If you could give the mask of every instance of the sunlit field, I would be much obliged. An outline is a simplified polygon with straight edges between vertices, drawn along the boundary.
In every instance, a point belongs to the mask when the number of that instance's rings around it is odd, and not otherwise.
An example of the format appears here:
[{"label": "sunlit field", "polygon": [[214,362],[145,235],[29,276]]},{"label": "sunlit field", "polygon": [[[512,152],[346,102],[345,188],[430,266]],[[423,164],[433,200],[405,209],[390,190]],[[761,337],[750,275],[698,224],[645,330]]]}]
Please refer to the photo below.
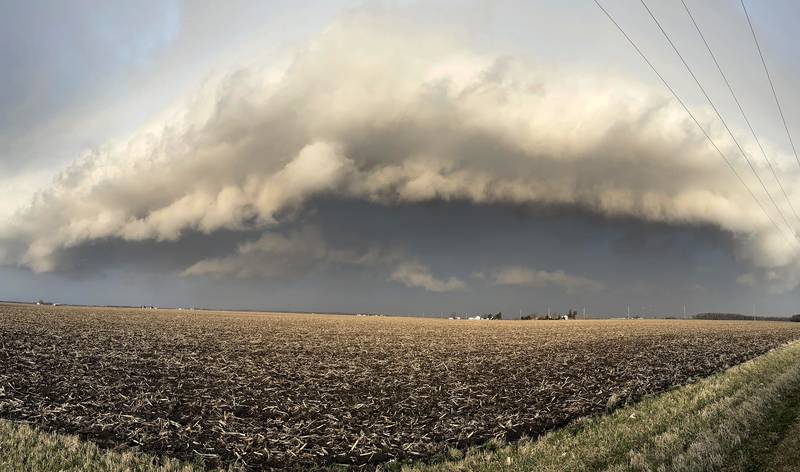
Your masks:
[{"label": "sunlit field", "polygon": [[298,468],[344,464],[373,468],[383,463],[435,462],[494,440],[513,442],[522,437],[534,437],[587,415],[594,415],[734,365],[800,337],[800,325],[794,323],[618,320],[614,321],[472,321],[407,318],[288,314],[47,307],[9,305],[0,307],[0,415],[6,419],[28,422],[45,430],[79,435],[105,448],[126,448],[215,467],[235,465],[247,468]]}]

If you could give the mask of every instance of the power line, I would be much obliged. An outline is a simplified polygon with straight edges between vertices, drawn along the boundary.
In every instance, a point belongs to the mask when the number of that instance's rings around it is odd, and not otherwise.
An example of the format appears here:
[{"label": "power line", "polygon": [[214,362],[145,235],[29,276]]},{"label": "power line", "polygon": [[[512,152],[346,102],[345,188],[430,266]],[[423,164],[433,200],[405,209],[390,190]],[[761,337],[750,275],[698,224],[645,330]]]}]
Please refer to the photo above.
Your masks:
[{"label": "power line", "polygon": [[797,220],[800,221],[799,217],[781,182],[758,137],[732,87],[727,77],[717,59],[712,49],[706,39],[687,4],[685,0],[681,0],[684,7],[711,57],[716,67],[723,79],[729,91],[748,127],[752,135],[771,171],[792,212]]},{"label": "power line", "polygon": [[694,122],[712,146],[731,170],[750,195],[767,218],[780,233],[786,236],[775,221],[755,195],[750,187],[745,181],[724,153],[719,148],[702,125],[688,107],[638,46],[613,17],[602,5],[598,0],[593,0],[594,2],[615,26],[653,71]]},{"label": "power line", "polygon": [[769,199],[780,215],[791,234],[794,234],[792,227],[784,213],[777,204],[749,158],[735,136],[701,83],[668,34],[644,0],[639,0],[664,36],[667,41],[678,56],[688,72],[695,82],[725,128],[751,170],[767,195]]},{"label": "power line", "polygon": [[795,157],[800,166],[800,160],[792,138],[777,94],[770,74],[763,55],[747,9],[743,0],[739,0],[743,9],[762,63],[766,75],[782,121]]}]

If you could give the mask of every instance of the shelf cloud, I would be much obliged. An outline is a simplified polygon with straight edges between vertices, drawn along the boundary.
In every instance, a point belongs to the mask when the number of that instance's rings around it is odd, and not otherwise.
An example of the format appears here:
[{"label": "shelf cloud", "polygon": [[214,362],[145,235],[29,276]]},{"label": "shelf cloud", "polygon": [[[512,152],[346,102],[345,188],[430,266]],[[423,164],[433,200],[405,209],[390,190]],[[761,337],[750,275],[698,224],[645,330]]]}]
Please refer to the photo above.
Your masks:
[{"label": "shelf cloud", "polygon": [[[682,226],[712,226],[736,240],[736,256],[754,269],[747,282],[759,277],[783,291],[796,287],[799,246],[787,228],[776,229],[685,114],[668,96],[632,79],[574,74],[517,58],[469,51],[453,39],[375,14],[356,12],[332,24],[321,35],[288,54],[283,66],[253,66],[231,72],[218,83],[199,88],[193,99],[175,113],[134,135],[86,152],[7,221],[0,222],[0,255],[4,263],[43,272],[59,270],[65,250],[111,239],[125,241],[178,241],[191,231],[209,234],[220,230],[265,231],[260,239],[242,244],[233,255],[210,258],[198,253],[197,262],[182,270],[185,276],[271,277],[276,274],[301,273],[318,263],[385,266],[392,281],[434,292],[464,290],[466,283],[455,277],[437,278],[431,268],[409,256],[406,262],[368,246],[344,250],[330,247],[319,233],[301,232],[288,236],[273,232],[302,215],[310,200],[332,198],[361,200],[384,206],[462,201],[478,204],[564,206],[608,218],[624,218]],[[600,289],[600,282],[563,272],[507,267],[488,277],[496,285],[555,286],[567,290]],[[706,109],[698,111],[705,126],[753,185],[727,139]],[[786,155],[775,152],[777,170],[788,180],[799,176]],[[798,194],[789,187],[791,201],[800,208]],[[748,152],[754,146],[742,137]]]}]

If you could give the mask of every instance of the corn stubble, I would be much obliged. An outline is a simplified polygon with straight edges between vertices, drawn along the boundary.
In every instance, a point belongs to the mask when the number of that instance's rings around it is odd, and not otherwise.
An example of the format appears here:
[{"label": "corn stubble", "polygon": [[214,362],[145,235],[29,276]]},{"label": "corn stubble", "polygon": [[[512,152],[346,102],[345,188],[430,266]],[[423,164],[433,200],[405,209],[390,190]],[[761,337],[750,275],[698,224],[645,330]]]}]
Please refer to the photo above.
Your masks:
[{"label": "corn stubble", "polygon": [[292,469],[340,464],[372,469],[391,461],[432,461],[494,440],[507,441],[536,436],[584,416],[596,414],[742,362],[800,336],[800,324],[759,322],[667,321],[596,321],[564,322],[462,321],[334,316],[39,307],[0,305],[0,417],[29,422],[47,430],[75,434],[107,448],[130,449],[221,467]]}]

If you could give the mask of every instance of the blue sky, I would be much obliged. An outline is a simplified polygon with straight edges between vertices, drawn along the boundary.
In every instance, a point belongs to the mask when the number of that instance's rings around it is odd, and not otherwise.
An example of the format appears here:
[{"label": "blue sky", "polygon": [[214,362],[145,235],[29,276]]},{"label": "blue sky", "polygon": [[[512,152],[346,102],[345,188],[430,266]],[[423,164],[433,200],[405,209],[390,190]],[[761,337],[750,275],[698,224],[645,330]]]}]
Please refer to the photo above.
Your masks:
[{"label": "blue sky", "polygon": [[[222,10],[215,2],[46,2],[2,3],[0,19],[0,143],[0,299],[47,299],[76,303],[144,304],[328,311],[383,311],[402,314],[501,310],[512,313],[583,307],[599,313],[621,313],[628,304],[646,313],[678,313],[685,302],[694,311],[795,313],[800,246],[775,230],[637,55],[591,1],[488,2],[231,2]],[[798,209],[800,196],[791,184],[799,174],[738,1],[688,1]],[[603,2],[671,82],[756,190],[761,190],[691,80],[638,1]],[[800,121],[793,79],[798,78],[800,37],[792,30],[800,9],[793,1],[747,2],[792,131]],[[748,150],[754,149],[744,124],[679,1],[649,3]],[[759,154],[752,157],[773,192],[778,192]]]}]

